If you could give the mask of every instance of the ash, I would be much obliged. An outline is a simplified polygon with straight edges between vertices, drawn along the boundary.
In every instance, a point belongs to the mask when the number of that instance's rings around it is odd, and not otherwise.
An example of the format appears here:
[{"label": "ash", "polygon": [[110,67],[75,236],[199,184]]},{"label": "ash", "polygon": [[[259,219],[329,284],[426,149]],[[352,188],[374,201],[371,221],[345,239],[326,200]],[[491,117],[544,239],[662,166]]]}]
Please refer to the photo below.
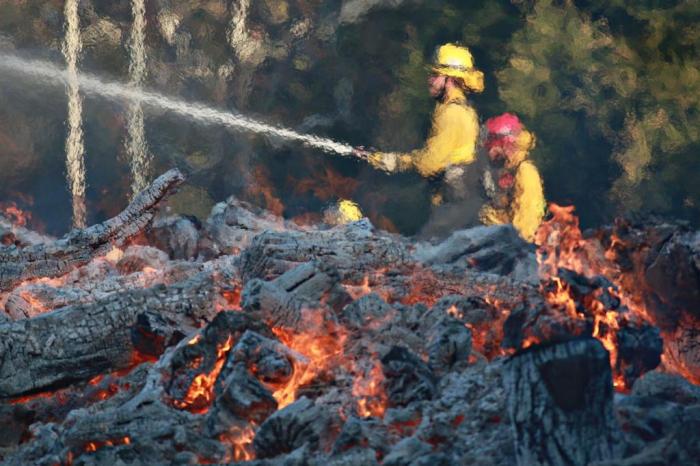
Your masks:
[{"label": "ash", "polygon": [[0,453],[4,464],[127,465],[182,464],[329,465],[590,465],[695,464],[700,454],[700,365],[700,245],[698,234],[679,225],[652,223],[640,226],[624,222],[585,235],[560,210],[543,226],[538,248],[522,241],[510,226],[482,227],[459,231],[439,243],[424,243],[377,230],[366,220],[344,225],[298,225],[233,199],[216,206],[206,222],[167,214],[160,204],[183,179],[172,170],[156,180],[118,217],[56,240],[1,221],[0,297],[5,312],[0,313]]}]

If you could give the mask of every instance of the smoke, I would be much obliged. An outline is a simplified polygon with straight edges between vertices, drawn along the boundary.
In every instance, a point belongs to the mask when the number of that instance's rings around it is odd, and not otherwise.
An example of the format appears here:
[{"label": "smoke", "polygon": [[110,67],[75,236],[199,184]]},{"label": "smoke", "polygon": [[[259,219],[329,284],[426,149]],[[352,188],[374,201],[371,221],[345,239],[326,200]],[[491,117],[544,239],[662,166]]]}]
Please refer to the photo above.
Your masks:
[{"label": "smoke", "polygon": [[[126,150],[130,163],[132,179],[132,197],[145,189],[148,183],[150,174],[151,157],[149,153],[145,136],[143,110],[140,101],[134,101],[129,104],[127,112],[127,137],[125,142]],[[129,86],[136,89],[142,87],[146,74],[145,30],[146,25],[145,14],[145,0],[132,0],[132,8],[133,22],[128,46],[130,53],[130,64],[129,68],[130,76]]]},{"label": "smoke", "polygon": [[77,67],[82,46],[80,34],[78,10],[78,0],[67,0],[64,9],[66,23],[65,28],[65,39],[61,50],[66,60],[67,70],[61,73],[65,76],[64,82],[67,88],[68,104],[68,125],[69,129],[66,144],[66,162],[68,182],[72,194],[73,214],[73,225],[80,228],[86,226],[85,188],[85,173],[84,150],[82,123],[82,101],[79,92],[80,81]]},{"label": "smoke", "polygon": [[98,96],[115,101],[125,101],[151,107],[176,114],[191,121],[206,125],[217,125],[236,130],[241,130],[286,140],[299,142],[327,153],[333,153],[344,156],[354,155],[352,146],[326,138],[296,132],[290,129],[261,122],[236,113],[220,110],[201,104],[189,102],[154,92],[147,91],[117,82],[104,80],[94,75],[71,73],[48,62],[36,60],[27,60],[10,54],[0,54],[0,68],[36,80],[43,85],[63,85],[71,80],[76,80],[84,94]]}]

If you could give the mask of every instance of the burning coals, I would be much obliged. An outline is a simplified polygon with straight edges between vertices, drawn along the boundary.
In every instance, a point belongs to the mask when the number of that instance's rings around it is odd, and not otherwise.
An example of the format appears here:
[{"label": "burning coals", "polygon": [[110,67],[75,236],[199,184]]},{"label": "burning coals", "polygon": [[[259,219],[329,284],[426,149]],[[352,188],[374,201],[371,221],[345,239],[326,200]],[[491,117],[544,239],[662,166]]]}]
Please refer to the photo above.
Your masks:
[{"label": "burning coals", "polygon": [[0,328],[0,394],[2,398],[2,456],[6,464],[198,464],[250,462],[254,464],[386,464],[565,464],[632,465],[650,457],[659,464],[691,464],[700,454],[700,387],[700,321],[698,233],[660,223],[642,228],[624,223],[583,236],[572,210],[551,206],[551,218],[540,229],[537,248],[522,242],[511,227],[482,227],[458,232],[439,244],[420,243],[376,230],[365,220],[342,226],[299,226],[231,199],[215,207],[204,226],[185,218],[162,218],[152,224],[158,202],[182,180],[178,172],[169,172],[138,196],[121,216],[55,241],[13,226],[13,243],[1,249],[0,282],[5,313]]}]

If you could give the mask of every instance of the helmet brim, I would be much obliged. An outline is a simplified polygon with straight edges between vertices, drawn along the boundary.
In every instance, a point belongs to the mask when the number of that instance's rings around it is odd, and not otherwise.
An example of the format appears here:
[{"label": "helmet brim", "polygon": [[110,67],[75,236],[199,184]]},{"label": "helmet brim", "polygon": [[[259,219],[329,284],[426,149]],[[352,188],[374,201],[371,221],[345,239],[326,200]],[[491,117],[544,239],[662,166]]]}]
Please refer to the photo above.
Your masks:
[{"label": "helmet brim", "polygon": [[483,73],[476,69],[469,69],[465,70],[447,66],[435,65],[430,65],[428,68],[431,73],[438,75],[461,79],[465,86],[471,90],[477,92],[483,91]]}]

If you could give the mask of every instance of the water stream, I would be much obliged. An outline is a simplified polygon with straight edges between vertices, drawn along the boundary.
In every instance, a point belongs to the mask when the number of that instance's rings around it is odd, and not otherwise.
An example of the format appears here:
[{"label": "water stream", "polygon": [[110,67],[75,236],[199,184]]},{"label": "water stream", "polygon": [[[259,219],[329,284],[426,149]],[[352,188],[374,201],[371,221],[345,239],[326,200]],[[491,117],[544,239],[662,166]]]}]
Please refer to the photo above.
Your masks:
[{"label": "water stream", "polygon": [[[10,54],[0,54],[0,70],[34,80],[40,84],[50,86],[62,86],[69,82],[79,86],[84,95],[95,96],[119,102],[135,103],[176,114],[193,122],[205,125],[214,125],[261,134],[290,141],[296,141],[324,152],[345,156],[353,156],[353,147],[347,144],[314,135],[300,133],[287,128],[266,123],[232,112],[218,109],[200,103],[190,102],[155,92],[145,90],[126,84],[101,78],[95,75],[66,71],[47,61],[26,59]],[[75,115],[71,114],[71,123]]]},{"label": "water stream", "polygon": [[82,102],[80,94],[80,80],[77,67],[82,46],[80,32],[78,10],[78,0],[68,0],[65,4],[64,14],[66,19],[65,36],[62,51],[66,60],[67,70],[62,72],[68,95],[68,133],[66,141],[66,162],[68,181],[72,195],[73,223],[74,227],[84,227],[86,222],[85,190],[86,190],[83,132],[82,125]]},{"label": "water stream", "polygon": [[[140,101],[132,101],[129,105],[127,112],[127,134],[125,145],[130,164],[132,180],[132,197],[144,189],[149,182],[151,159],[147,145],[144,127],[144,114]],[[136,90],[143,85],[146,74],[145,30],[146,26],[145,13],[145,0],[132,0],[132,10],[133,20],[130,38],[128,45],[130,56],[129,72],[130,76],[129,86]]]}]

